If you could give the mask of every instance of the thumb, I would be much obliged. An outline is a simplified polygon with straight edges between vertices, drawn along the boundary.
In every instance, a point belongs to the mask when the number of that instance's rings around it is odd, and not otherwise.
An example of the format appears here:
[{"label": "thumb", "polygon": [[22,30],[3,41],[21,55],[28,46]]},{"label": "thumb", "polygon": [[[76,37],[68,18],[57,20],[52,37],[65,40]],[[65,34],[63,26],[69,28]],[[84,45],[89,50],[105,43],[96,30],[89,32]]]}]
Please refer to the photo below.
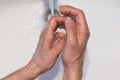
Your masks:
[{"label": "thumb", "polygon": [[59,55],[63,48],[65,44],[66,40],[66,34],[65,33],[57,32],[56,31],[56,36],[57,34],[58,38],[52,49],[51,49],[53,53],[57,56],[59,56]]}]

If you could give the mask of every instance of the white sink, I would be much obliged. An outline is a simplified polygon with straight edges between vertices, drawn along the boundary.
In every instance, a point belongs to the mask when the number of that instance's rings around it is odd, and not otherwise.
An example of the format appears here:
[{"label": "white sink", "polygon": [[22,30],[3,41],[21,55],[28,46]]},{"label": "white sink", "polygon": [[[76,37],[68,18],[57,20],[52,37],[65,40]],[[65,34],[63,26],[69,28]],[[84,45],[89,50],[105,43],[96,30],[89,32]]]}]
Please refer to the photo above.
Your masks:
[{"label": "white sink", "polygon": [[[119,38],[120,30],[120,1],[116,0],[109,0],[111,1],[105,0],[107,1],[103,0],[98,1],[94,0],[59,0],[60,4],[68,4],[76,7],[81,8],[85,11],[91,33],[91,37],[89,41],[88,46],[86,53],[85,60],[84,72],[84,76],[83,80],[120,80],[120,75],[119,77],[120,71],[120,57],[119,59],[120,53],[120,36]],[[36,47],[39,36],[41,32],[44,27],[45,22],[44,21],[44,17],[43,17],[45,10],[43,6],[42,0],[0,0],[0,78],[1,78],[18,69],[22,67],[28,63],[32,56]],[[60,58],[59,58],[54,68],[48,72],[42,75],[38,80],[62,80],[63,69],[62,64]]]}]

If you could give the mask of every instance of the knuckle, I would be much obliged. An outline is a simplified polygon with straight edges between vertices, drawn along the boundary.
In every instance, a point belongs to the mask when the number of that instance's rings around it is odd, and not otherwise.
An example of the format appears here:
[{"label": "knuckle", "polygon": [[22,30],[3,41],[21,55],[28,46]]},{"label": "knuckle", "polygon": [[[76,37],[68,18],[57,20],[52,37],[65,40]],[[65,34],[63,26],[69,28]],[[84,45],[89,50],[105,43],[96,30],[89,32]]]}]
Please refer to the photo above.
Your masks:
[{"label": "knuckle", "polygon": [[80,13],[78,14],[85,15],[84,11],[81,9],[77,9],[79,12]]},{"label": "knuckle", "polygon": [[73,48],[77,48],[78,46],[79,45],[75,42],[72,42],[72,40],[69,44],[70,47]]},{"label": "knuckle", "polygon": [[57,17],[53,16],[49,19],[52,21],[55,21],[55,18]]},{"label": "knuckle", "polygon": [[90,31],[87,32],[88,37],[90,37]]},{"label": "knuckle", "polygon": [[86,34],[89,38],[90,35],[90,31],[86,31]]},{"label": "knuckle", "polygon": [[84,37],[85,35],[87,39],[88,38],[90,37],[90,32],[89,31],[85,31],[84,33]]}]

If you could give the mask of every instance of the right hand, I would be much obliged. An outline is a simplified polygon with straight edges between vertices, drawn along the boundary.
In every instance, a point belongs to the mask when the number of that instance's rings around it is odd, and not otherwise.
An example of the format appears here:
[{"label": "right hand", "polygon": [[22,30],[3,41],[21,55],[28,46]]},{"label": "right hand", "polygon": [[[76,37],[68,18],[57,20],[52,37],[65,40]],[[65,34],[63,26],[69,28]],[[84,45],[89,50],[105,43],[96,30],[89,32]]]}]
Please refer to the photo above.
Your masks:
[{"label": "right hand", "polygon": [[[62,23],[63,22],[65,18],[63,17],[57,16],[59,17],[55,16],[57,17],[53,17],[50,19],[46,28],[42,33],[40,37],[38,45],[34,55],[30,63],[31,64],[37,66],[36,69],[42,71],[40,72],[44,72],[52,68],[54,65],[64,46],[66,38],[66,36],[59,32],[56,32],[58,25]],[[57,39],[57,43],[56,41]]]}]

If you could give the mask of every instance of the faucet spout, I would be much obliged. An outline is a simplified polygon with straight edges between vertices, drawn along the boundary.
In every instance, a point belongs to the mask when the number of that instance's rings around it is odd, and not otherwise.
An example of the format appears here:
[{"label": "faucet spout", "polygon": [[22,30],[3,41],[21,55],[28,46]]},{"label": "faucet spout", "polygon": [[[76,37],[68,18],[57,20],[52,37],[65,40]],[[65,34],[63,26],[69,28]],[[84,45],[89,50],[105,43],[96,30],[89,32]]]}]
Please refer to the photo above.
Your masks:
[{"label": "faucet spout", "polygon": [[60,15],[58,7],[59,7],[58,2],[58,0],[44,0],[44,4],[46,9],[45,17],[45,21],[48,21],[49,20],[51,16],[56,16]]}]

